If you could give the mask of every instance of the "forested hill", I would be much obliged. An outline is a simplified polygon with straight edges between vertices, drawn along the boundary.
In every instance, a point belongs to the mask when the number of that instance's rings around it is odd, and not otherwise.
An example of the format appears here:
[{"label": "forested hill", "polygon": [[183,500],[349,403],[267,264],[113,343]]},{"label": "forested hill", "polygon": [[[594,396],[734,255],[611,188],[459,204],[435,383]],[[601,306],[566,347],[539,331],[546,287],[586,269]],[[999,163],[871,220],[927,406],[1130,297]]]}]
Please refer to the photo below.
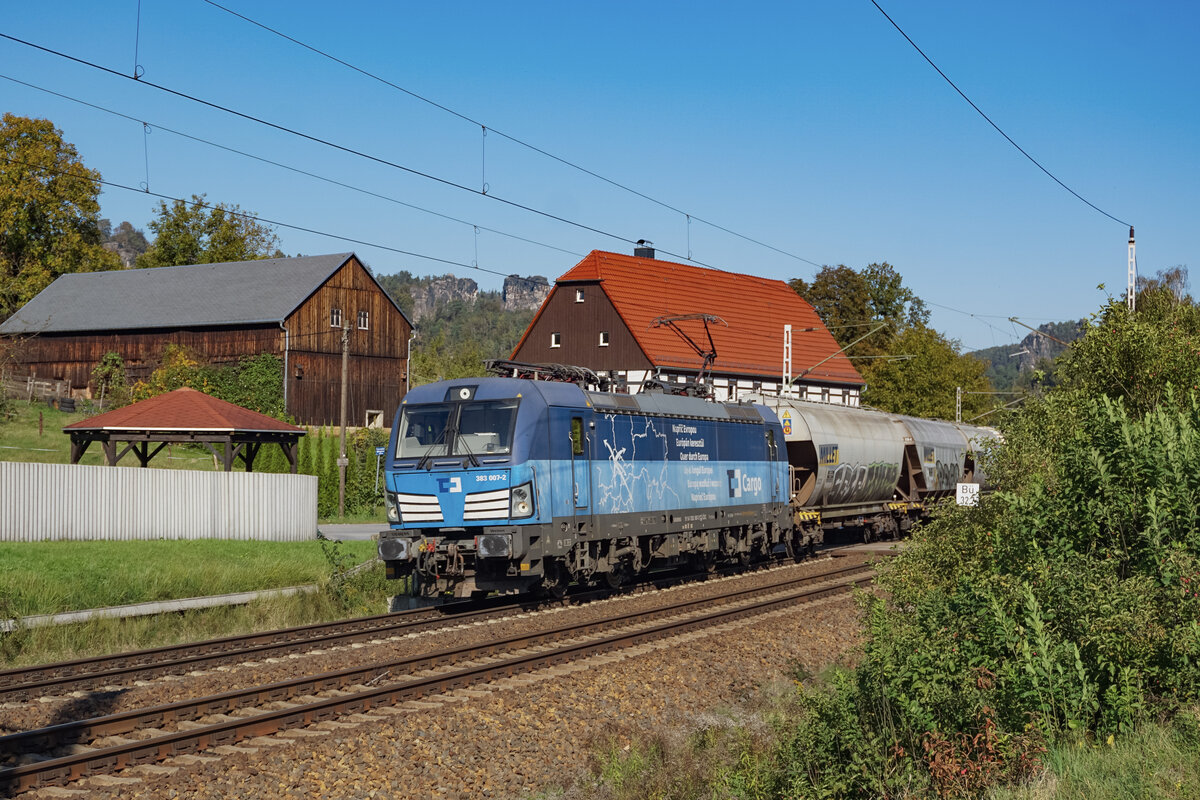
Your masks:
[{"label": "forested hill", "polygon": [[551,286],[544,276],[508,276],[501,291],[480,291],[475,280],[447,275],[435,277],[416,277],[406,271],[397,274],[377,276],[380,283],[415,323],[417,331],[410,368],[413,385],[444,379],[482,375],[484,360],[509,357]]},{"label": "forested hill", "polygon": [[1086,330],[1087,320],[1044,323],[1038,329],[1040,333],[1030,333],[1017,344],[999,346],[975,351],[969,354],[989,364],[986,374],[996,391],[1008,391],[1019,385],[1028,384],[1030,375],[1036,370],[1051,371],[1053,361],[1067,349],[1065,345],[1058,343],[1054,339],[1069,343],[1081,337]]}]

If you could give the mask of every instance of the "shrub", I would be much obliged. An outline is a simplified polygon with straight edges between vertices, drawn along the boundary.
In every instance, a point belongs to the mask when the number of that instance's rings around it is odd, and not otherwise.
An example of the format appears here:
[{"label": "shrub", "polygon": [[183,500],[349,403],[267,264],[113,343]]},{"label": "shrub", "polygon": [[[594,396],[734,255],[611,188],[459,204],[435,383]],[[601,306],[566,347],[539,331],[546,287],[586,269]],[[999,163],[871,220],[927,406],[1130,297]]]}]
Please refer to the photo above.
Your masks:
[{"label": "shrub", "polygon": [[882,597],[866,597],[869,634],[855,670],[842,673],[822,689],[802,693],[803,712],[784,748],[782,776],[789,797],[909,796],[978,797],[994,784],[1018,782],[1035,773],[1049,743],[1107,740],[1200,700],[1200,401],[1200,310],[1171,296],[1152,295],[1137,314],[1111,303],[1062,363],[1062,385],[1002,422],[1006,442],[983,462],[998,490],[975,509],[938,508],[934,521],[917,532],[906,551],[881,570]]}]

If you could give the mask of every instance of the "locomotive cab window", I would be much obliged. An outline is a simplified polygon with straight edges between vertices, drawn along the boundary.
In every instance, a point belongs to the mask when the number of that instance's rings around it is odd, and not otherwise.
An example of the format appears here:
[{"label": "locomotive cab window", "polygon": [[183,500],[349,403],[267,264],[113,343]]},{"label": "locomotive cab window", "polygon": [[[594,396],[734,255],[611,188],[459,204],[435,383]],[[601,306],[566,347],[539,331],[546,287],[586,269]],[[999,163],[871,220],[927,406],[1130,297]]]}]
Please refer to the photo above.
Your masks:
[{"label": "locomotive cab window", "polygon": [[447,456],[447,437],[453,405],[445,403],[407,406],[403,407],[397,438],[397,458],[417,458],[427,456]]},{"label": "locomotive cab window", "polygon": [[456,427],[453,450],[454,455],[507,454],[511,451],[518,401],[514,399],[466,402],[462,404]]},{"label": "locomotive cab window", "polygon": [[581,418],[574,416],[571,420],[571,426],[570,433],[572,452],[573,455],[582,455],[584,451],[583,444],[583,422]]},{"label": "locomotive cab window", "polygon": [[495,400],[409,405],[403,407],[397,437],[397,458],[416,458],[446,456],[487,455],[511,454],[518,399]]}]

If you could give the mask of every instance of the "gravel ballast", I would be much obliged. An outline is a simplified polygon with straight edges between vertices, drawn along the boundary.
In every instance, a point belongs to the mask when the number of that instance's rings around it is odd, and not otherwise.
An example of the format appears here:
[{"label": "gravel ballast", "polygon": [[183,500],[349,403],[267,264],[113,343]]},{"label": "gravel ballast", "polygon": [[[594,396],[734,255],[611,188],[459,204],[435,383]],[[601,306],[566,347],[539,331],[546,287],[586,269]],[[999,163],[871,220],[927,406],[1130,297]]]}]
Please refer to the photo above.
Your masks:
[{"label": "gravel ballast", "polygon": [[789,680],[798,667],[811,674],[834,662],[854,644],[858,632],[856,603],[847,594],[753,618],[519,677],[249,741],[196,756],[180,756],[151,767],[134,767],[111,777],[92,778],[63,789],[41,789],[24,797],[219,798],[239,797],[418,798],[519,797],[562,788],[586,777],[586,766],[602,741],[626,741],[671,730],[690,730],[714,710],[736,707],[765,685]]}]

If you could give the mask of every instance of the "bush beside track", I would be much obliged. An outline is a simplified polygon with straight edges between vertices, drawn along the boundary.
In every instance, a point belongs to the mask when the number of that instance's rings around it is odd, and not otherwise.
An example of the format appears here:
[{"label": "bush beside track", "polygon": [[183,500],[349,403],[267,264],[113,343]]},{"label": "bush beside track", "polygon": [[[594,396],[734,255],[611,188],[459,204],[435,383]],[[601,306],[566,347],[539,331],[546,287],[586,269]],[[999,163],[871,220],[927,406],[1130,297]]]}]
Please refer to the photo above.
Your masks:
[{"label": "bush beside track", "polygon": [[[852,669],[839,669],[814,686],[805,685],[768,746],[734,766],[738,785],[756,787],[747,796],[798,798],[1052,796],[1086,789],[1094,796],[1122,796],[1134,786],[1155,796],[1188,797],[1200,781],[1196,751],[1200,689],[1200,331],[1200,308],[1163,291],[1142,293],[1136,315],[1115,302],[1101,310],[1088,334],[1063,358],[1059,387],[999,423],[1007,440],[984,467],[1000,489],[976,509],[943,508],[880,575],[886,598],[864,597],[867,637]],[[1138,741],[1159,743],[1127,783],[1074,754],[1107,748],[1120,757]],[[671,770],[671,757],[648,771]],[[635,791],[613,793],[621,797],[648,796]]]}]

